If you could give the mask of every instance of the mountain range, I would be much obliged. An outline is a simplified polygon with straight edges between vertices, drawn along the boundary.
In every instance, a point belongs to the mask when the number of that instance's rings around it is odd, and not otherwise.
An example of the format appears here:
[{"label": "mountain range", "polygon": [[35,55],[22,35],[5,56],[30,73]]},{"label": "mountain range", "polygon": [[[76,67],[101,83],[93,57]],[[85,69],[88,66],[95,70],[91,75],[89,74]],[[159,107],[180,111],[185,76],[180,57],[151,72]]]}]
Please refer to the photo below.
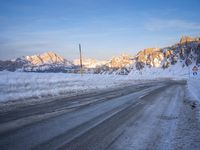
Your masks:
[{"label": "mountain range", "polygon": [[[162,48],[147,48],[138,52],[136,55],[131,55],[123,54],[119,56],[113,57],[109,60],[99,60],[88,58],[83,58],[83,64],[84,68],[83,70],[88,73],[113,74],[129,74],[133,70],[141,70],[146,67],[151,68],[160,68],[165,69],[170,67],[178,63],[184,68],[194,63],[196,66],[200,66],[200,38],[198,37],[192,38],[187,36],[183,36],[180,41],[175,44],[174,45]],[[0,71],[6,70],[11,71],[39,72],[64,72],[75,73],[79,72],[80,68],[80,62],[78,58],[72,61],[65,59],[57,54],[53,52],[47,52],[39,55],[28,56],[24,56],[13,60],[0,61]]]}]

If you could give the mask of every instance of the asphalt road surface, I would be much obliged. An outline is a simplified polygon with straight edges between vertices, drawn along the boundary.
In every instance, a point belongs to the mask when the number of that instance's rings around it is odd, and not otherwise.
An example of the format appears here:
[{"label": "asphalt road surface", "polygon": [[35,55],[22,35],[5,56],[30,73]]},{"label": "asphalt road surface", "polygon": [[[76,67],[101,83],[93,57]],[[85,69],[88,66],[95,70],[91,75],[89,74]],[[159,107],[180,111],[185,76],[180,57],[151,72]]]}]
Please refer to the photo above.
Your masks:
[{"label": "asphalt road surface", "polygon": [[104,90],[66,98],[55,99],[50,101],[27,105],[10,109],[6,109],[0,112],[0,150],[7,150],[46,149],[87,150],[147,150],[145,149],[154,150],[189,149],[200,150],[200,132],[199,123],[197,119],[197,112],[195,104],[185,98],[185,89],[186,81],[161,80],[163,81],[157,81],[150,82],[134,85],[124,86],[116,88]]}]

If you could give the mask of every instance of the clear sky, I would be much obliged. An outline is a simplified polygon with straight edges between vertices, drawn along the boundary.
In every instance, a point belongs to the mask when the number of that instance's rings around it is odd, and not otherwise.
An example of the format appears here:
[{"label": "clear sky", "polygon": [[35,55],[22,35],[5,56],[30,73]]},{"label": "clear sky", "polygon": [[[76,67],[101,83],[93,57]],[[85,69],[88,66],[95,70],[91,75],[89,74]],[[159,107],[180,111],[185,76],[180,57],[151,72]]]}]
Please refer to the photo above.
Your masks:
[{"label": "clear sky", "polygon": [[10,59],[25,55],[29,55],[42,53],[46,51],[53,51],[63,56],[68,59],[73,59],[78,57],[78,43],[82,43],[83,54],[85,57],[89,57],[101,59],[107,59],[115,55],[118,55],[122,53],[134,54],[139,50],[149,47],[161,47],[173,44],[179,40],[180,36],[185,35],[196,36],[200,36],[200,0],[0,0],[0,59]]}]

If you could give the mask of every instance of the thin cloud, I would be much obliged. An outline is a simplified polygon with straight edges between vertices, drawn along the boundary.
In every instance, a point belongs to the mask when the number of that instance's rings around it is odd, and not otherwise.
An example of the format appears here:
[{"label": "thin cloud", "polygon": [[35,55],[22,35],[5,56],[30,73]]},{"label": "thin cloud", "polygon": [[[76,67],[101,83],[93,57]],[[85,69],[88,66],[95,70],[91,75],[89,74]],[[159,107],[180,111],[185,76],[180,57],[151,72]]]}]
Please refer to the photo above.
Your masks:
[{"label": "thin cloud", "polygon": [[150,20],[146,26],[145,26],[147,30],[152,31],[157,31],[167,29],[176,29],[193,30],[199,30],[200,28],[200,23],[193,22],[182,20],[172,20],[156,19],[150,19]]}]

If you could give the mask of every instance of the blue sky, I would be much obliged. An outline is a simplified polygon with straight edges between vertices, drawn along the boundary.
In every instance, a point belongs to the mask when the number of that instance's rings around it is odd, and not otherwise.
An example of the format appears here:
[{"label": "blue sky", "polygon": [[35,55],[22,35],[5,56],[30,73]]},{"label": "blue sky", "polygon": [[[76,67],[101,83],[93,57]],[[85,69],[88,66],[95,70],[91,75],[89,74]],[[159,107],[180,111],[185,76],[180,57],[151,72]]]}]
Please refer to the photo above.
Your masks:
[{"label": "blue sky", "polygon": [[118,55],[122,53],[134,54],[141,49],[149,47],[163,47],[177,42],[182,35],[200,36],[200,8],[199,10],[200,0],[148,0],[150,1],[144,0],[0,0],[0,59],[10,59],[25,55],[29,55],[42,53],[46,51],[53,51],[69,59],[73,59],[78,57],[78,44],[81,43],[84,57],[90,57],[100,59],[107,59],[115,55]]}]

